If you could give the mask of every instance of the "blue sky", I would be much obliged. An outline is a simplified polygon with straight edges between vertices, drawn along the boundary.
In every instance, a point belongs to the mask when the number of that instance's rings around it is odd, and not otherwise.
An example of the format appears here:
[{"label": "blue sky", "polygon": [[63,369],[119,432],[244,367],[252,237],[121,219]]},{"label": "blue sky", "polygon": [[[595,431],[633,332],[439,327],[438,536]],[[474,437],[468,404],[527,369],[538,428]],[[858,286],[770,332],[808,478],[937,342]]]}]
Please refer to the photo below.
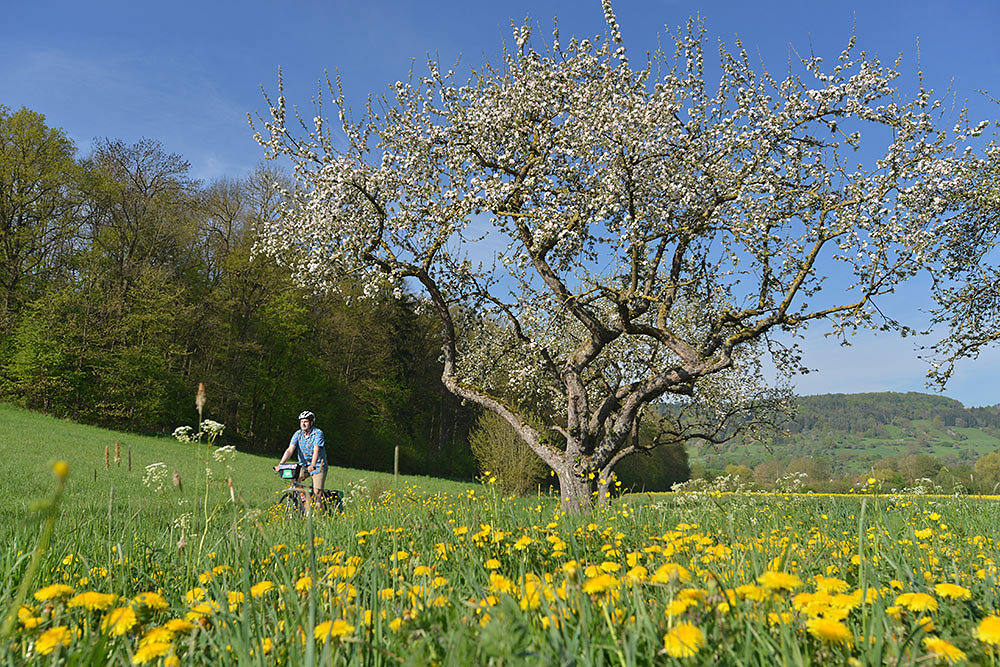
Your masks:
[{"label": "blue sky", "polygon": [[[405,78],[414,57],[419,66],[430,52],[449,64],[458,58],[472,65],[497,58],[502,40],[510,38],[510,19],[532,18],[547,36],[557,15],[563,37],[604,32],[600,0],[565,0],[486,2],[435,1],[303,2],[128,2],[8,2],[0,19],[0,104],[15,108],[25,106],[46,115],[50,124],[64,128],[85,154],[94,138],[156,139],[191,162],[194,175],[207,180],[245,174],[262,159],[246,122],[246,113],[265,110],[259,86],[274,90],[278,66],[283,67],[288,101],[307,107],[324,68],[341,73],[348,97],[360,108],[369,93],[381,93],[390,82]],[[783,0],[707,0],[703,2],[620,0],[614,7],[632,58],[655,47],[660,34],[698,12],[706,21],[710,36],[732,43],[737,36],[774,71],[783,72],[790,54],[814,52],[833,62],[855,25],[859,47],[891,60],[902,51],[911,87],[918,53],[929,86],[941,91],[951,86],[960,104],[967,99],[974,119],[995,118],[1000,111],[975,91],[984,88],[1000,96],[1000,49],[995,33],[1000,21],[998,0],[835,3]],[[806,363],[819,370],[798,380],[799,392],[924,391],[924,365],[916,359],[912,341],[886,336],[865,336],[845,349],[814,331],[808,336]],[[945,393],[969,405],[1000,404],[1000,351],[994,349],[961,367]],[[910,309],[914,304],[903,294],[895,305]]]}]

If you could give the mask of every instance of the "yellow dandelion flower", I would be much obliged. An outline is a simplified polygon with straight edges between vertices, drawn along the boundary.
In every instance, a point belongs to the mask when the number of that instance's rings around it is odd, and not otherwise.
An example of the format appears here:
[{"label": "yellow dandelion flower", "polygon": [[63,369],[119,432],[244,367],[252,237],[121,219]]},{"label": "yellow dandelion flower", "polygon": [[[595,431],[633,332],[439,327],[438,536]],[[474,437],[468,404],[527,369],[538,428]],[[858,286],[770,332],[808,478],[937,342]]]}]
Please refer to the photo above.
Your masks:
[{"label": "yellow dandelion flower", "polygon": [[676,658],[686,658],[693,657],[705,643],[704,633],[697,627],[690,623],[680,623],[672,628],[664,637],[664,649],[669,656]]},{"label": "yellow dandelion flower", "polygon": [[617,587],[619,583],[618,579],[611,575],[606,573],[602,573],[590,578],[583,584],[582,589],[584,593],[591,594],[598,594]]},{"label": "yellow dandelion flower", "polygon": [[498,569],[502,566],[499,560],[495,558],[491,558],[484,562],[484,569],[494,570]]},{"label": "yellow dandelion flower", "polygon": [[757,577],[757,582],[764,587],[770,590],[786,590],[790,591],[794,589],[802,586],[802,581],[797,575],[785,572],[770,570]]},{"label": "yellow dandelion flower", "polygon": [[337,619],[334,621],[326,621],[315,626],[314,634],[315,638],[323,643],[329,638],[339,639],[349,635],[354,631],[355,626],[348,624],[344,619]]},{"label": "yellow dandelion flower", "polygon": [[33,611],[30,607],[22,605],[18,610],[17,613],[18,622],[26,629],[33,629],[39,625],[42,619],[40,617],[34,616]]},{"label": "yellow dandelion flower", "polygon": [[923,645],[929,652],[950,663],[954,663],[966,660],[966,655],[963,651],[947,641],[937,637],[928,636],[923,639]]},{"label": "yellow dandelion flower", "polygon": [[817,591],[829,593],[843,593],[849,589],[849,584],[844,580],[834,577],[826,577],[822,575],[815,575],[814,581]]},{"label": "yellow dandelion flower", "polygon": [[775,612],[770,612],[768,615],[768,621],[770,625],[788,625],[792,623],[795,617],[791,612],[781,612],[780,614]]},{"label": "yellow dandelion flower", "polygon": [[171,651],[173,645],[169,642],[150,642],[138,648],[133,657],[133,664],[146,664],[166,655]]},{"label": "yellow dandelion flower", "polygon": [[169,608],[169,604],[165,598],[158,593],[152,592],[143,592],[136,595],[132,600],[133,605],[146,608],[153,611],[161,611]]},{"label": "yellow dandelion flower", "polygon": [[940,583],[935,586],[935,592],[940,596],[947,599],[960,600],[967,600],[971,599],[971,590],[959,585],[951,583]]},{"label": "yellow dandelion flower", "polygon": [[61,646],[69,646],[72,635],[67,626],[57,626],[43,632],[35,644],[35,649],[38,654],[47,655],[51,653]]},{"label": "yellow dandelion flower", "polygon": [[759,602],[768,600],[772,598],[771,592],[765,587],[752,584],[746,584],[736,587],[735,592],[739,597]]},{"label": "yellow dandelion flower", "polygon": [[228,608],[230,612],[235,612],[243,602],[245,598],[244,593],[237,591],[233,591],[228,593],[227,599],[228,603]]},{"label": "yellow dandelion flower", "polygon": [[259,598],[275,588],[273,582],[267,580],[263,580],[252,586],[250,590],[252,598]]},{"label": "yellow dandelion flower", "polygon": [[495,572],[490,572],[489,578],[490,582],[490,588],[498,593],[511,593],[513,589],[513,582],[505,577]]},{"label": "yellow dandelion flower", "polygon": [[158,643],[171,642],[176,633],[165,626],[158,626],[152,628],[145,633],[138,643],[139,648],[150,643]]},{"label": "yellow dandelion flower", "polygon": [[684,567],[675,563],[666,563],[658,568],[650,579],[653,583],[675,583],[678,581],[685,582],[690,581],[691,577],[690,572]]},{"label": "yellow dandelion flower", "polygon": [[421,565],[414,568],[413,573],[416,576],[427,576],[432,574],[432,570],[429,566]]},{"label": "yellow dandelion flower", "polygon": [[206,590],[200,587],[196,587],[187,591],[184,596],[186,604],[190,605],[205,598]]},{"label": "yellow dandelion flower", "polygon": [[529,536],[523,535],[513,545],[515,549],[519,550],[523,550],[527,548],[533,541]]},{"label": "yellow dandelion flower", "polygon": [[697,601],[687,598],[678,598],[669,603],[666,608],[665,613],[668,618],[682,614],[689,608],[693,606],[697,606]]},{"label": "yellow dandelion flower", "polygon": [[89,610],[94,611],[105,610],[109,608],[118,600],[116,595],[92,591],[77,594],[67,602],[69,607],[83,607]]},{"label": "yellow dandelion flower", "polygon": [[648,577],[648,571],[644,566],[636,565],[627,571],[625,578],[628,583],[639,583],[645,581]]},{"label": "yellow dandelion flower", "polygon": [[923,612],[932,612],[937,611],[939,605],[936,599],[932,596],[926,593],[904,593],[897,596],[894,603],[912,611]]},{"label": "yellow dandelion flower", "polygon": [[394,632],[398,632],[403,623],[403,619],[399,617],[396,617],[389,622],[390,629]]},{"label": "yellow dandelion flower", "polygon": [[806,623],[807,629],[814,637],[828,643],[839,644],[850,644],[852,640],[853,636],[850,630],[845,624],[838,620],[816,617],[818,618],[810,618]]},{"label": "yellow dandelion flower", "polygon": [[54,584],[41,589],[34,594],[35,599],[41,602],[57,599],[62,599],[72,595],[76,592],[72,587],[64,584]]},{"label": "yellow dandelion flower", "polygon": [[177,634],[189,634],[194,628],[193,623],[184,619],[176,618],[167,621],[164,625],[164,627]]},{"label": "yellow dandelion flower", "polygon": [[309,576],[302,576],[296,581],[295,586],[296,591],[301,592],[305,592],[309,591],[312,587],[312,578]]},{"label": "yellow dandelion flower", "polygon": [[219,608],[215,602],[211,601],[205,601],[191,607],[190,611],[186,613],[185,617],[187,621],[194,622],[200,621],[216,613]]},{"label": "yellow dandelion flower", "polygon": [[137,623],[137,618],[134,610],[130,607],[120,607],[112,610],[105,616],[102,622],[102,630],[113,636],[118,636],[126,633],[134,627]]},{"label": "yellow dandelion flower", "polygon": [[974,635],[979,641],[994,646],[1000,646],[1000,616],[992,615],[983,619],[976,628]]}]

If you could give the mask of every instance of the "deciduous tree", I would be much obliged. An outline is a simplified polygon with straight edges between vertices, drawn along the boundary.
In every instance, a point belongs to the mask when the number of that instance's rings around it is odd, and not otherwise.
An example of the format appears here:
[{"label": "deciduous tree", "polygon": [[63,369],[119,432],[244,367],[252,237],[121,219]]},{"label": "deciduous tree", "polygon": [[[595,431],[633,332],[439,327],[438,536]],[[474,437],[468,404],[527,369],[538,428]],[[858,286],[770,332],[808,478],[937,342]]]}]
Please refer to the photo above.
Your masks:
[{"label": "deciduous tree", "polygon": [[[557,31],[546,45],[521,26],[501,62],[475,69],[466,81],[432,59],[425,75],[398,82],[355,121],[338,82],[319,91],[332,97],[338,120],[290,118],[281,84],[267,117],[252,121],[268,156],[292,159],[298,183],[285,216],[270,225],[261,247],[289,264],[306,285],[329,286],[348,273],[378,290],[383,281],[418,288],[444,331],[442,380],[451,392],[504,418],[558,477],[564,505],[577,509],[590,503],[594,481],[634,450],[640,419],[653,402],[671,400],[716,417],[681,429],[680,437],[725,438],[733,423],[762,417],[771,396],[759,380],[759,355],[768,350],[782,371],[799,368],[798,349],[776,343],[775,334],[798,336],[813,322],[826,322],[838,336],[860,327],[900,328],[879,309],[880,299],[927,265],[964,167],[955,146],[977,131],[960,118],[954,132],[943,128],[933,96],[921,87],[908,100],[897,89],[899,69],[849,45],[830,67],[810,55],[781,77],[755,67],[742,47],[719,49],[719,85],[710,89],[703,28],[693,22],[677,33],[671,49],[634,66],[607,1],[607,36],[564,41]],[[536,429],[528,415],[547,418],[546,430]]]}]

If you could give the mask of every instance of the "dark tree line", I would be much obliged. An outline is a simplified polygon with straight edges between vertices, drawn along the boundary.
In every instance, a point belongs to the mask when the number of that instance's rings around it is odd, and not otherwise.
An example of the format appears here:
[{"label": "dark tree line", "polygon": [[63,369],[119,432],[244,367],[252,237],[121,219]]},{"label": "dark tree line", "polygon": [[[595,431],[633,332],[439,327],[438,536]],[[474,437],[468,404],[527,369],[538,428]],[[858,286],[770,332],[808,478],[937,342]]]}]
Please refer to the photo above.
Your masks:
[{"label": "dark tree line", "polygon": [[475,471],[465,438],[473,418],[442,386],[437,325],[409,299],[351,299],[362,286],[345,284],[338,294],[315,294],[296,286],[273,261],[253,253],[258,226],[277,214],[283,173],[262,167],[242,178],[203,183],[191,177],[189,162],[149,139],[133,144],[109,139],[99,140],[83,158],[62,130],[48,126],[43,116],[27,109],[16,111],[0,106],[0,400],[93,424],[142,432],[163,432],[196,421],[193,400],[198,382],[205,382],[210,400],[205,415],[227,424],[226,439],[244,449],[269,452],[283,447],[302,409],[315,410],[336,464],[377,469],[391,468],[394,446],[399,445],[405,471],[463,476]]}]

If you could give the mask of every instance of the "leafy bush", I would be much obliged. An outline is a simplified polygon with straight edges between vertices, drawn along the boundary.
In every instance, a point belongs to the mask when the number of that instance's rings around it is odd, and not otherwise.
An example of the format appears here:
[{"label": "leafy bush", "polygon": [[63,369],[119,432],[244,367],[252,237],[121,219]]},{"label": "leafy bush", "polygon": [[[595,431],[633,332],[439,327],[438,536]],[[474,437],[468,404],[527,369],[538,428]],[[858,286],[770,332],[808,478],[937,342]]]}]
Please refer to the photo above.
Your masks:
[{"label": "leafy bush", "polygon": [[482,474],[494,476],[503,493],[511,493],[521,495],[534,489],[544,478],[548,471],[547,467],[509,425],[502,419],[492,413],[483,413],[477,420],[475,428],[470,434],[469,439],[473,455]]}]

